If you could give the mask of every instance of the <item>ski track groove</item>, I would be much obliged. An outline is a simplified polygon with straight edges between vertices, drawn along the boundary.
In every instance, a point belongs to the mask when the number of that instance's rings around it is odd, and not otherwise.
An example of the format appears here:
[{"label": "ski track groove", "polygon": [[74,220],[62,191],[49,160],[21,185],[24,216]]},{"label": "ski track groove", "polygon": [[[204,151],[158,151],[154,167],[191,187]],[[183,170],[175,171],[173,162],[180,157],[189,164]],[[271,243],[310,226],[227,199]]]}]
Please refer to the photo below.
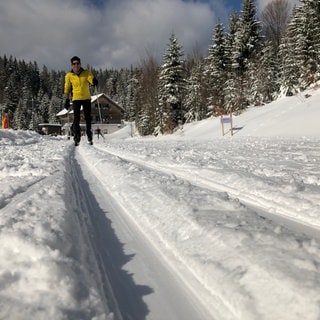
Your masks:
[{"label": "ski track groove", "polygon": [[[314,225],[298,219],[289,214],[289,210],[280,205],[282,203],[276,203],[277,208],[276,212],[270,212],[270,208],[274,208],[274,202],[272,202],[267,199],[248,193],[251,191],[247,190],[243,193],[238,190],[225,184],[219,183],[206,178],[200,175],[190,173],[190,168],[171,168],[167,166],[161,166],[161,164],[153,163],[150,161],[146,161],[122,154],[113,150],[108,150],[95,146],[95,148],[102,152],[108,153],[119,158],[156,172],[168,175],[173,175],[180,179],[186,181],[195,186],[216,192],[226,192],[230,199],[237,199],[245,206],[255,211],[261,216],[268,218],[284,225],[290,229],[294,229],[294,231],[301,231],[303,229],[308,236],[320,238],[319,233],[320,229],[320,225]],[[300,224],[302,228],[298,228]]]},{"label": "ski track groove", "polygon": [[[69,160],[71,181],[73,182],[73,189],[75,194],[76,208],[80,208],[76,212],[77,219],[82,233],[82,237],[89,246],[89,251],[93,253],[94,262],[98,271],[94,276],[99,278],[96,282],[98,287],[100,286],[100,293],[104,300],[106,305],[112,309],[114,320],[121,320],[123,319],[115,298],[110,282],[108,278],[108,273],[105,268],[102,257],[99,252],[98,242],[99,240],[95,238],[95,231],[97,227],[94,222],[95,221],[94,212],[91,212],[90,208],[94,207],[92,200],[88,195],[90,192],[87,188],[83,189],[83,181],[80,166],[75,159],[75,154],[71,153]],[[108,313],[109,309],[105,311]],[[86,254],[90,254],[87,251]]]},{"label": "ski track groove", "polygon": [[[250,306],[250,299],[242,299],[248,296],[242,287],[234,286],[233,298],[229,301],[227,297],[215,290],[214,279],[211,282],[211,286],[207,284],[205,279],[193,269],[194,266],[187,263],[186,257],[180,256],[179,252],[166,241],[161,232],[157,232],[157,228],[148,227],[148,221],[144,221],[145,225],[149,230],[146,232],[130,214],[130,209],[135,211],[135,203],[129,203],[122,199],[118,204],[126,215],[142,232],[147,233],[150,243],[154,246],[169,266],[173,266],[171,261],[179,261],[181,265],[180,269],[176,271],[177,275],[185,284],[195,296],[202,290],[211,294],[210,302],[203,300],[203,305],[206,309],[206,304],[212,308],[210,312],[213,316],[219,318],[222,314],[228,319],[246,318],[246,311],[249,318],[253,315],[259,317],[258,311],[252,306]],[[101,172],[96,168],[103,162],[117,163],[116,158],[127,164],[132,164],[137,168],[141,168],[140,174],[152,179],[152,171],[159,177],[164,176],[169,177],[167,183],[171,184],[178,180],[186,182],[191,186],[219,194],[227,194],[226,201],[240,201],[240,205],[252,211],[261,217],[271,217],[265,204],[265,200],[253,195],[247,198],[241,196],[238,190],[225,185],[213,182],[200,175],[189,172],[186,173],[186,168],[170,168],[166,165],[159,164],[141,159],[137,159],[134,154],[130,155],[124,155],[118,152],[94,145],[94,148],[100,153],[96,161],[92,161],[92,157],[85,155],[83,151],[88,152],[89,149],[81,149],[80,153],[88,168],[103,185],[103,179],[100,179]],[[180,212],[176,212],[179,216],[179,220],[182,220],[194,231],[212,243],[217,243],[218,239],[207,230],[203,228],[195,221],[184,215]],[[148,199],[154,199],[149,202],[155,202],[163,200],[163,195],[159,198],[150,190],[140,186],[141,182],[133,185],[136,194],[138,189],[141,195],[148,193]],[[257,265],[255,265],[264,279],[269,279],[270,275],[263,265]],[[219,242],[220,249],[231,254],[238,254],[234,251],[229,252],[228,243],[223,243]],[[250,265],[249,257],[238,256],[242,260],[244,265]],[[217,265],[215,267],[218,274],[224,275],[225,271]],[[244,314],[240,314],[236,304],[242,304],[241,309]],[[289,222],[293,221],[292,217],[288,218],[282,215],[283,219]],[[166,197],[173,199],[174,195],[164,192]],[[108,186],[104,185],[109,194],[112,196],[112,191]],[[275,219],[276,224],[279,224],[279,220]],[[190,274],[195,279],[191,281]],[[243,298],[237,302],[237,297]],[[220,315],[219,310],[224,310]],[[157,243],[161,245],[156,248]],[[305,226],[302,222],[301,225]]]},{"label": "ski track groove", "polygon": [[[238,312],[234,305],[227,300],[225,296],[214,289],[214,287],[209,286],[206,282],[193,268],[193,266],[189,265],[183,256],[179,255],[179,252],[166,241],[161,232],[149,225],[149,229],[155,234],[148,232],[148,236],[152,239],[152,244],[169,266],[173,267],[171,260],[174,259],[182,266],[180,272],[176,274],[185,284],[193,294],[196,297],[202,289],[211,295],[210,301],[206,301],[214,310],[209,311],[215,317],[219,319],[221,310],[224,316],[229,315],[226,319],[235,319],[239,318]],[[225,190],[217,190],[216,188],[200,185],[190,179],[186,179],[175,171],[164,169],[148,163],[117,154],[95,146],[96,149],[103,154],[108,154],[121,160],[129,164],[133,164],[149,172],[154,172],[158,175],[162,175],[176,177],[180,180],[185,181],[196,187],[204,188],[210,191],[217,192],[221,192],[225,193]],[[206,242],[216,243],[217,239],[212,235],[210,231],[203,229],[197,222],[180,212],[176,212],[175,215],[179,215],[179,219],[192,230],[193,234],[197,234],[206,239]],[[128,217],[137,227],[142,233],[146,232],[130,214],[130,207],[126,201],[126,206],[119,204]],[[91,164],[84,156],[83,158],[88,166],[94,168],[93,174],[99,179],[99,171],[94,170],[96,166],[103,161],[108,161],[108,158],[102,158]],[[152,191],[141,188],[141,194],[148,194],[147,198],[152,200],[152,204],[163,200],[157,198]],[[220,249],[222,246],[225,252],[229,252],[228,244],[219,242]],[[244,261],[249,265],[249,261],[243,257],[239,257]],[[238,292],[245,290],[243,288],[234,288]],[[206,308],[208,307],[202,301],[198,301]],[[155,244],[160,242],[162,245],[157,247]],[[112,191],[107,187],[108,192],[112,195]],[[194,281],[190,281],[190,275],[192,275]],[[242,301],[244,303],[249,305],[249,301]],[[239,296],[247,296],[244,292]],[[260,273],[266,273],[262,268]],[[169,198],[173,195],[167,194]],[[222,269],[218,272],[225,272]],[[232,201],[232,197],[227,198]],[[134,202],[130,205],[134,207]],[[216,265],[218,271],[220,267]],[[184,271],[188,269],[188,274]],[[255,313],[255,309],[250,311]],[[248,306],[249,311],[252,308]],[[189,279],[190,283],[185,280]],[[148,224],[148,220],[144,222]],[[101,184],[104,181],[100,180]],[[139,189],[139,186],[134,187]]]},{"label": "ski track groove", "polygon": [[[215,313],[220,314],[221,310],[224,316],[229,315],[228,319],[237,319],[237,312],[227,300],[217,292],[212,290],[186,262],[183,257],[177,254],[176,250],[167,243],[161,233],[149,225],[150,229],[154,234],[147,233],[152,240],[150,243],[170,268],[176,275],[192,293],[193,296],[206,311],[212,314],[212,310],[208,310],[206,305],[198,298],[199,290],[204,290],[210,293],[211,297],[211,308],[213,303],[220,308],[220,313],[217,309]],[[193,229],[203,236],[216,241],[212,237],[209,232],[203,230],[196,222],[185,216],[180,213],[179,214],[180,219],[184,220],[188,226],[192,226]],[[133,218],[130,214],[130,206],[128,210],[128,203],[124,204],[120,203],[115,198],[115,200],[121,209],[142,234],[146,233],[146,230],[142,228],[138,221]],[[140,167],[144,167],[149,171],[156,171],[157,174],[164,174],[167,176],[168,174],[134,162],[123,157],[112,154],[105,150],[101,150],[95,146],[93,146],[104,154],[108,154],[121,160],[127,163],[134,163]],[[110,159],[106,158],[102,158],[91,165],[86,156],[82,156],[82,158],[96,178],[103,184],[103,180],[99,179],[99,172],[94,169],[99,163]],[[148,194],[147,199],[153,199],[152,203],[157,202],[162,203],[162,200],[154,196],[153,192],[144,189],[140,191],[144,194]],[[181,272],[177,273],[171,262],[172,259],[179,261],[181,268]],[[108,187],[104,185],[108,193],[112,196],[112,191]],[[219,319],[219,315],[215,314],[212,319]],[[190,283],[190,274],[194,280]],[[188,270],[188,274],[186,277],[186,270]],[[130,204],[134,206],[134,202]],[[158,246],[159,242],[162,246]],[[95,170],[90,169],[91,167]]]}]

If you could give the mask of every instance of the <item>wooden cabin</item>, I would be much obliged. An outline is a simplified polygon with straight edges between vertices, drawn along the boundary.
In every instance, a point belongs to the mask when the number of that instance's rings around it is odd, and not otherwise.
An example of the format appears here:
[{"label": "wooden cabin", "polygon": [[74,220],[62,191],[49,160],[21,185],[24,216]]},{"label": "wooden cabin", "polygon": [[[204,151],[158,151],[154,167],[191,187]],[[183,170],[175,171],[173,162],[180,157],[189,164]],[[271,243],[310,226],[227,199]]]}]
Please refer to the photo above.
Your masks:
[{"label": "wooden cabin", "polygon": [[43,123],[38,125],[38,131],[40,134],[47,135],[52,135],[54,136],[61,135],[61,124],[53,124],[47,123]]}]

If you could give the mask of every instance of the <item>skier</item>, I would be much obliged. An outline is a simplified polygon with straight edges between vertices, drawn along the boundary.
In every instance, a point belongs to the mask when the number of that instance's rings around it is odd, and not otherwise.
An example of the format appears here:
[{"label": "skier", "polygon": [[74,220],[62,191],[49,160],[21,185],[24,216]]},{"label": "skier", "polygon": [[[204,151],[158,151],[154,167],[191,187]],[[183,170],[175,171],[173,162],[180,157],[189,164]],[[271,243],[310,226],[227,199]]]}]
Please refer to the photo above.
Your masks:
[{"label": "skier", "polygon": [[86,125],[86,132],[88,141],[91,145],[93,137],[91,127],[91,99],[90,86],[97,86],[98,82],[90,70],[86,70],[81,67],[81,61],[79,57],[73,56],[71,59],[71,71],[66,74],[64,86],[65,107],[68,111],[70,107],[70,96],[72,96],[72,103],[74,115],[73,126],[74,140],[76,147],[79,143],[81,138],[80,123],[80,117],[81,105],[83,109]]},{"label": "skier", "polygon": [[97,136],[98,140],[100,135],[104,140],[104,137],[102,133],[100,128],[98,126],[96,130]]}]

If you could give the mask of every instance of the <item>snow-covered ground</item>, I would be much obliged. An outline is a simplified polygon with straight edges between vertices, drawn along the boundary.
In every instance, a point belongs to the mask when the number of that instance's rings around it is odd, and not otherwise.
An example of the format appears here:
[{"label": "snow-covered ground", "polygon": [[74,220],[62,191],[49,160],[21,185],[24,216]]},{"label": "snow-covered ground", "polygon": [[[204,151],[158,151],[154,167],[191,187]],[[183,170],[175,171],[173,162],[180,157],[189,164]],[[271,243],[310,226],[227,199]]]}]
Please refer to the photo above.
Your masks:
[{"label": "snow-covered ground", "polygon": [[[263,107],[255,107],[233,118],[234,136],[228,132],[222,137],[220,119],[211,119],[187,125],[172,136],[142,138],[134,134],[130,125],[114,134],[105,136],[105,140],[95,138],[93,146],[87,145],[84,139],[76,149],[67,138],[41,136],[31,132],[0,130],[0,176],[1,180],[0,209],[0,319],[74,319],[192,320],[265,319],[320,319],[320,156],[320,90],[310,90],[308,94],[282,99]],[[230,124],[225,124],[226,132]]]}]

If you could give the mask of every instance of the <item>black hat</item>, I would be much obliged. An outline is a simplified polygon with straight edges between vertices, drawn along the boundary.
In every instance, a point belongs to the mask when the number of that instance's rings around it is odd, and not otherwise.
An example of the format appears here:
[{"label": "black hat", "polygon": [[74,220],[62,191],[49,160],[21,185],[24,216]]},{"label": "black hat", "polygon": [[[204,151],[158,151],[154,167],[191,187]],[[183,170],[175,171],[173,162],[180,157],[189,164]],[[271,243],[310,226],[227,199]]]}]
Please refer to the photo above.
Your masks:
[{"label": "black hat", "polygon": [[72,62],[77,61],[81,64],[81,61],[79,57],[75,56],[74,55],[71,59],[71,63],[74,63]]}]

